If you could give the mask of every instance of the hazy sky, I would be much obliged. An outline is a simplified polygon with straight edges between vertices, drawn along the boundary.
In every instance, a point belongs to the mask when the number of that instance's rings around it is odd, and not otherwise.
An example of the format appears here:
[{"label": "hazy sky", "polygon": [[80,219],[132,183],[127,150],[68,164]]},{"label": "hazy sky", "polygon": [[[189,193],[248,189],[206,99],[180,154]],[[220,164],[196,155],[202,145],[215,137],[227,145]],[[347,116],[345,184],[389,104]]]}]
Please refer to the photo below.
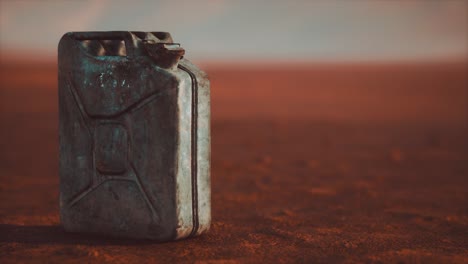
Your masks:
[{"label": "hazy sky", "polygon": [[339,1],[241,1],[216,1],[212,0],[192,1],[57,1],[7,1],[0,1],[0,45],[2,54],[25,49],[43,54],[55,54],[57,44],[62,34],[68,31],[120,30],[167,31],[187,49],[187,57],[197,60],[326,60],[424,60],[468,57],[468,0],[373,1],[365,0]]}]

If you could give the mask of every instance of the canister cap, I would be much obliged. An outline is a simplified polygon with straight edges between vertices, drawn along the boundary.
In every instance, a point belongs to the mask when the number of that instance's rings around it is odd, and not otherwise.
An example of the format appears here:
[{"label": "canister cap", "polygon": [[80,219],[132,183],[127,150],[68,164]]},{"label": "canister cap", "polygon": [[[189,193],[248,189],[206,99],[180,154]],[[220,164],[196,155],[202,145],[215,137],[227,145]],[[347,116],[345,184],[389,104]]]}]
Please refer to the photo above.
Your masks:
[{"label": "canister cap", "polygon": [[178,43],[163,43],[157,42],[153,40],[144,40],[143,43],[144,47],[148,54],[153,60],[155,64],[163,68],[169,69],[173,69],[177,68],[178,63],[181,58],[183,58],[185,51]]}]

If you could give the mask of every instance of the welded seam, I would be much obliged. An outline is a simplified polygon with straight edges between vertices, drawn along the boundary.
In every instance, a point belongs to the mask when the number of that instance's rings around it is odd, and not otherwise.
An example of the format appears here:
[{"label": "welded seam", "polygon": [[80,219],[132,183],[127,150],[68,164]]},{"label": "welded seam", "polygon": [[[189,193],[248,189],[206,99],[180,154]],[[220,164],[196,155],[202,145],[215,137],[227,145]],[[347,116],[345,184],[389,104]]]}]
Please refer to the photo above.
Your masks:
[{"label": "welded seam", "polygon": [[198,139],[197,135],[198,113],[198,84],[195,75],[187,68],[179,64],[178,68],[188,73],[191,79],[192,87],[192,97],[191,112],[192,116],[191,125],[191,170],[192,192],[192,215],[193,223],[192,230],[189,237],[195,236],[198,231],[199,227],[198,206],[198,183],[197,174],[198,170],[197,149],[197,143]]}]

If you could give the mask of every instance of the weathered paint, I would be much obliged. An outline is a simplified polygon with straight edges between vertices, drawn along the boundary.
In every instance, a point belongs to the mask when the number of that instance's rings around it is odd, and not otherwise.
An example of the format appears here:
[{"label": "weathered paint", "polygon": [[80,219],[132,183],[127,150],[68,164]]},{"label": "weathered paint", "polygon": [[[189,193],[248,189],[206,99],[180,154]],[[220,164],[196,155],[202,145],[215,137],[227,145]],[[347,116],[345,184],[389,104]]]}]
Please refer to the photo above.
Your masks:
[{"label": "weathered paint", "polygon": [[62,223],[66,231],[97,233],[120,237],[145,238],[161,241],[173,240],[200,234],[208,230],[211,221],[210,200],[210,106],[209,83],[206,75],[183,57],[185,51],[173,42],[169,32],[132,32],[116,31],[112,32],[78,32],[65,34],[59,44],[59,101],[60,119],[59,123],[60,147],[60,212]]}]

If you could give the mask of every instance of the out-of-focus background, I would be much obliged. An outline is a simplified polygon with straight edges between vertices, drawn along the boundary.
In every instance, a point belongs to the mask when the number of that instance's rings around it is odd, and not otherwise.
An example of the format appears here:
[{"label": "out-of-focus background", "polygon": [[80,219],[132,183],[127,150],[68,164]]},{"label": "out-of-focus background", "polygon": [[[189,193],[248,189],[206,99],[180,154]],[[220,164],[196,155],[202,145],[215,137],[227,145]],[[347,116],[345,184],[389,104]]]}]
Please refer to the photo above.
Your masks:
[{"label": "out-of-focus background", "polygon": [[[40,81],[55,81],[38,72],[55,67],[57,42],[64,33],[70,31],[103,31],[114,30],[169,31],[186,49],[187,57],[207,71],[212,76],[214,117],[242,118],[247,117],[268,118],[277,116],[291,118],[374,118],[395,119],[406,118],[453,121],[466,119],[466,63],[468,56],[468,2],[463,0],[432,1],[252,1],[58,1],[1,1],[0,55],[2,68],[21,65],[34,69],[14,81],[24,81],[37,75]],[[50,93],[55,90],[55,85],[48,83]],[[3,89],[12,86],[5,83]],[[13,107],[24,108],[15,103]]]},{"label": "out-of-focus background", "polygon": [[14,55],[10,51],[16,51],[25,55],[41,58],[47,56],[54,57],[58,39],[66,31],[119,30],[148,31],[155,30],[172,32],[176,40],[186,47],[191,58],[197,62],[218,61],[225,63],[252,61],[402,61],[460,60],[467,57],[467,2],[458,0],[440,1],[298,1],[218,1],[214,0],[190,1],[45,1],[1,1],[1,36],[2,56]]},{"label": "out-of-focus background", "polygon": [[[201,260],[224,263],[253,262],[306,262],[369,261],[460,263],[467,261],[468,187],[468,0],[430,1],[213,1],[7,1],[0,1],[0,255],[2,263],[29,260],[32,254],[36,260],[62,261],[74,258],[99,261],[158,260],[165,262]],[[211,233],[199,238],[170,244],[157,245],[65,234],[59,227],[58,207],[57,82],[56,47],[61,36],[67,31],[106,31],[110,30],[167,31],[186,49],[186,56],[210,75],[212,91],[212,156],[213,222]]]}]

